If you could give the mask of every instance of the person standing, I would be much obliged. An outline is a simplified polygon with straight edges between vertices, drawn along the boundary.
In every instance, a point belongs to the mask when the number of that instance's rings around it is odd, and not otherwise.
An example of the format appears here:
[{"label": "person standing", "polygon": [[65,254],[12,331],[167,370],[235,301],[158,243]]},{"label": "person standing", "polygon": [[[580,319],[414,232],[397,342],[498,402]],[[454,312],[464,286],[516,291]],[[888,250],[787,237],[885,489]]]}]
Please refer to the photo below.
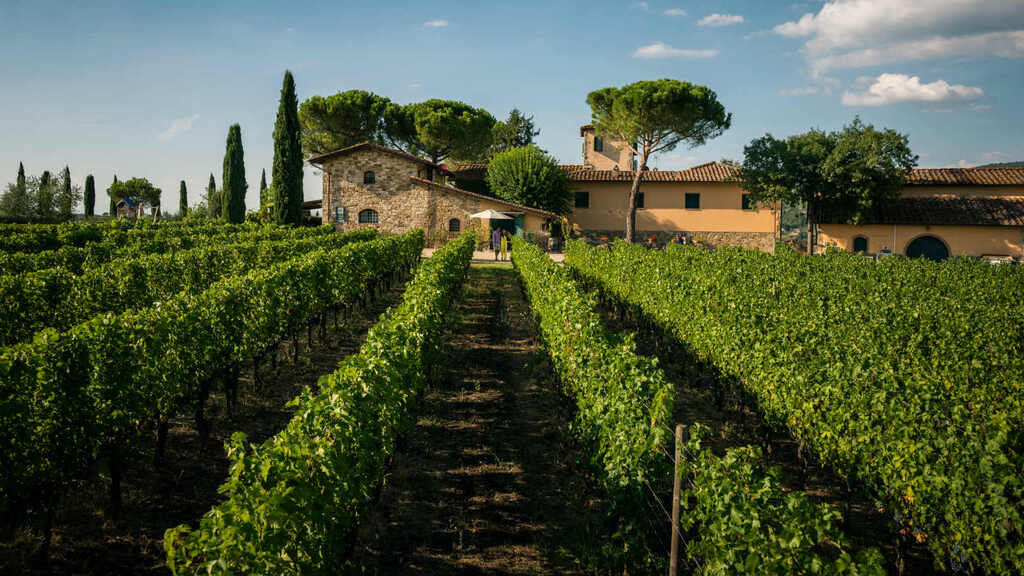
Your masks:
[{"label": "person standing", "polygon": [[501,260],[504,261],[508,258],[508,245],[510,237],[508,231],[503,230],[501,235],[500,242]]},{"label": "person standing", "polygon": [[503,236],[500,228],[493,228],[491,236],[491,247],[494,252],[495,261],[498,261],[499,257],[501,244]]}]

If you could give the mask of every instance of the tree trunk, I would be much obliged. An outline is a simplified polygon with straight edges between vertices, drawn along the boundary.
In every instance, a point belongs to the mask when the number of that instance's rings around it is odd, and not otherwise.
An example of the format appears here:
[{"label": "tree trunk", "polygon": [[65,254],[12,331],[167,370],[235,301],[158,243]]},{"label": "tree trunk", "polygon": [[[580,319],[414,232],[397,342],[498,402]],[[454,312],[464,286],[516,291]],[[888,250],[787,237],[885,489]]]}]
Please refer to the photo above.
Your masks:
[{"label": "tree trunk", "polygon": [[637,209],[637,195],[639,190],[641,175],[646,167],[647,155],[643,154],[640,159],[638,168],[635,172],[629,195],[628,204],[628,213],[626,223],[625,240],[631,243],[635,241],[636,213]]}]

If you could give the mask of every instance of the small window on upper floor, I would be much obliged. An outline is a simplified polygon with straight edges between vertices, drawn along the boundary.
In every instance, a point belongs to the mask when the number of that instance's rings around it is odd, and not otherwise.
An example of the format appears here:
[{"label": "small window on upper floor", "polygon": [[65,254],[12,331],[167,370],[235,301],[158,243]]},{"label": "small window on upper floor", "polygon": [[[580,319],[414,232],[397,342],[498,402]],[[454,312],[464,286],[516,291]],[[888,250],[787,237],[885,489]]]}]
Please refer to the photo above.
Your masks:
[{"label": "small window on upper floor", "polygon": [[600,137],[595,136],[594,139],[594,151],[597,152],[602,152],[603,150],[603,139]]},{"label": "small window on upper floor", "polygon": [[753,210],[754,206],[750,198],[750,194],[741,194],[741,210]]},{"label": "small window on upper floor", "polygon": [[637,195],[637,208],[640,209],[645,208],[645,196],[643,192],[638,192]]},{"label": "small window on upper floor", "polygon": [[694,210],[700,209],[700,193],[685,193],[685,208]]},{"label": "small window on upper floor", "polygon": [[860,252],[867,253],[868,249],[868,239],[863,236],[858,236],[853,239],[852,248],[854,253]]},{"label": "small window on upper floor", "polygon": [[375,184],[375,172],[371,171],[364,172],[363,181],[364,184]]},{"label": "small window on upper floor", "polygon": [[574,198],[574,208],[589,208],[589,192],[583,191],[576,191]]},{"label": "small window on upper floor", "polygon": [[358,217],[358,222],[361,224],[379,224],[379,215],[377,211],[372,209],[366,209],[359,212]]}]

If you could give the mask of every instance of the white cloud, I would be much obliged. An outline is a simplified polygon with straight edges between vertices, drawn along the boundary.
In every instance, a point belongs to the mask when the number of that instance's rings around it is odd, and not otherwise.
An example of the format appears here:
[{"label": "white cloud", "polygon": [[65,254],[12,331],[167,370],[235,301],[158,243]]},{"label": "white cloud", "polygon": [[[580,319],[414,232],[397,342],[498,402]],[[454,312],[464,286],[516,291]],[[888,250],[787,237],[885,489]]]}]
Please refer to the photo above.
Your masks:
[{"label": "white cloud", "polygon": [[679,8],[670,8],[672,9],[665,10],[664,14],[668,16],[678,17],[682,17],[687,15],[686,10]]},{"label": "white cloud", "polygon": [[719,50],[709,49],[682,49],[676,48],[661,42],[655,42],[655,43],[639,48],[633,53],[633,58],[652,59],[704,59],[716,57]]},{"label": "white cloud", "polygon": [[178,135],[190,131],[195,121],[199,120],[199,115],[196,114],[191,116],[176,119],[172,121],[169,127],[158,135],[158,139],[161,141],[169,141]]},{"label": "white cloud", "polygon": [[435,20],[424,22],[423,27],[429,29],[435,29],[442,28],[448,26],[449,22],[444,19],[439,19]]},{"label": "white cloud", "polygon": [[649,4],[646,2],[641,1],[643,2],[636,2],[632,4],[632,7],[641,9],[642,10],[646,12],[650,12]]},{"label": "white cloud", "polygon": [[961,0],[915,0],[911,2],[895,2],[891,0],[834,0],[825,3],[817,13],[807,13],[797,20],[783,23],[774,28],[775,33],[786,37],[806,39],[802,52],[809,62],[813,73],[819,74],[830,69],[867,67],[897,62],[933,60],[954,57],[988,55],[1010,58],[1024,58],[1024,11],[1019,0],[987,0],[980,2]]},{"label": "white cloud", "polygon": [[881,75],[863,92],[845,91],[841,102],[846,106],[880,106],[912,102],[936,103],[975,100],[984,96],[982,88],[960,85],[951,85],[943,80],[922,84],[918,76],[885,73]]},{"label": "white cloud", "polygon": [[696,23],[700,26],[713,27],[719,27],[735,25],[745,22],[744,16],[740,15],[725,14],[713,13],[701,19]]}]

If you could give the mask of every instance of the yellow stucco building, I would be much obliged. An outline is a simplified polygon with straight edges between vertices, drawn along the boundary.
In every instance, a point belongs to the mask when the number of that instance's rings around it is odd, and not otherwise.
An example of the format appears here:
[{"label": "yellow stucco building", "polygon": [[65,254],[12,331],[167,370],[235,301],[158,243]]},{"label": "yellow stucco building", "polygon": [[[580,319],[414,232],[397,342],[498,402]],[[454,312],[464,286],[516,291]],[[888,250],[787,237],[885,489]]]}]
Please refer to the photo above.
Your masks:
[{"label": "yellow stucco building", "polygon": [[877,208],[864,225],[854,226],[842,223],[838,215],[816,210],[811,218],[818,226],[818,240],[815,250],[819,252],[832,247],[869,254],[888,252],[916,257],[921,256],[937,259],[959,256],[1024,260],[1024,168],[951,168],[947,169],[916,169],[912,171],[898,199],[890,205]]}]

